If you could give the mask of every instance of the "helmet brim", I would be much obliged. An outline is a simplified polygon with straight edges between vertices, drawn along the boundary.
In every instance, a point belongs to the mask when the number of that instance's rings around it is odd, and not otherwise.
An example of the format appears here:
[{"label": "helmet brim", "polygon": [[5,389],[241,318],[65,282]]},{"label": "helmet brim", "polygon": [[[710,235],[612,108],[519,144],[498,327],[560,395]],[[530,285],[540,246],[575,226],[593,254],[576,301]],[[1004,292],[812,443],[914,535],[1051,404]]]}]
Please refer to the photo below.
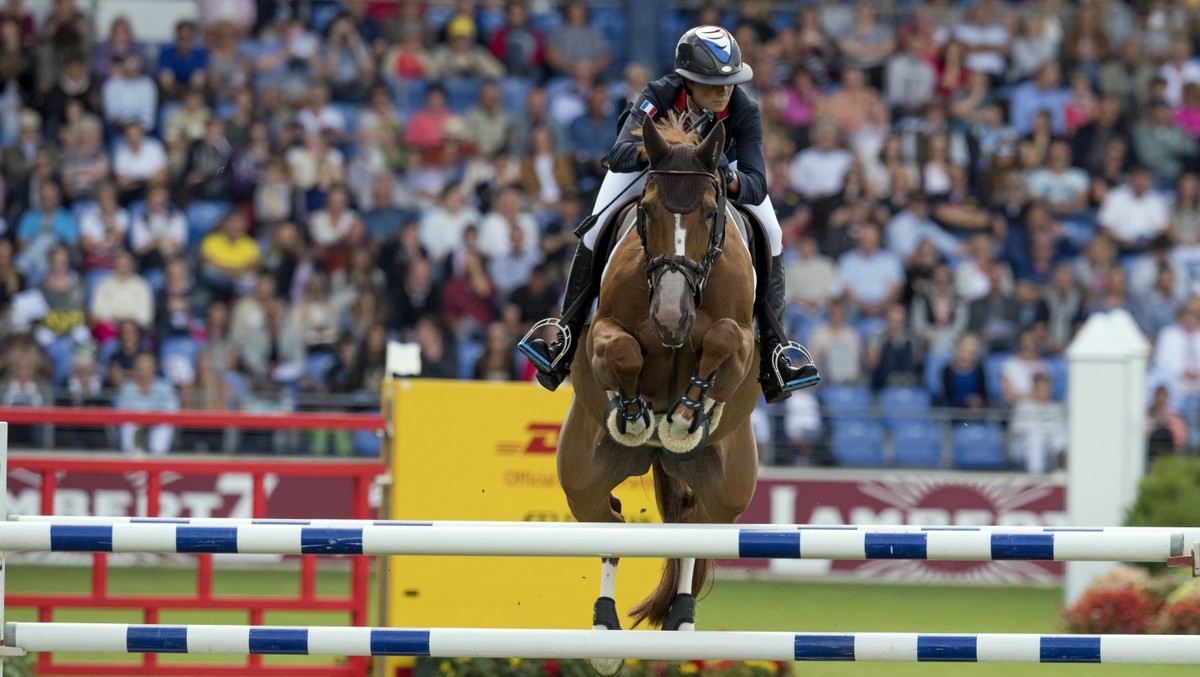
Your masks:
[{"label": "helmet brim", "polygon": [[703,84],[710,85],[735,85],[742,84],[749,81],[753,78],[753,71],[750,65],[743,63],[740,71],[726,75],[710,75],[702,74],[680,68],[675,68],[675,73],[686,79]]}]

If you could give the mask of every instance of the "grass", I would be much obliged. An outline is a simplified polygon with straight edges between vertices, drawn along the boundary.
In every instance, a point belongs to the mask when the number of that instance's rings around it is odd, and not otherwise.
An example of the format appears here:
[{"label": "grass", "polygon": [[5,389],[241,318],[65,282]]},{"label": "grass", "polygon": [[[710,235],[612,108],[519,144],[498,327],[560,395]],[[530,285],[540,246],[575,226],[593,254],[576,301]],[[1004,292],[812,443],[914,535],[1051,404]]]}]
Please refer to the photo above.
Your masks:
[{"label": "grass", "polygon": [[[1060,588],[971,587],[744,581],[719,581],[699,605],[698,629],[834,632],[1005,632],[1050,633],[1063,631],[1058,615],[1062,592]],[[1145,675],[1197,675],[1195,667],[1172,667],[1068,665],[1042,666],[1005,664],[863,664],[811,663],[797,665],[797,674],[837,677],[885,675],[889,677],[959,675],[974,677],[1031,675],[1035,677]],[[184,567],[111,568],[110,589],[113,594],[140,592],[182,593],[191,589],[194,571]],[[15,564],[8,571],[8,589],[32,592],[80,592],[88,589],[89,573],[85,568]],[[215,594],[289,595],[298,591],[298,573],[276,570],[218,570],[214,582]],[[179,611],[162,613],[161,623],[246,624],[246,614],[234,611]],[[267,614],[266,623],[286,625],[346,625],[346,614],[280,612]],[[54,617],[59,621],[100,622],[141,622],[140,613],[105,610],[59,610]],[[317,590],[321,595],[348,594],[348,571],[322,571]],[[200,657],[163,655],[160,662],[242,663],[245,657],[229,656]],[[70,661],[94,660],[128,664],[140,660],[137,656],[75,653],[63,656]],[[329,664],[329,660],[294,656],[266,657],[267,664]],[[8,620],[23,621],[37,620],[33,610],[13,608],[7,614]]]}]

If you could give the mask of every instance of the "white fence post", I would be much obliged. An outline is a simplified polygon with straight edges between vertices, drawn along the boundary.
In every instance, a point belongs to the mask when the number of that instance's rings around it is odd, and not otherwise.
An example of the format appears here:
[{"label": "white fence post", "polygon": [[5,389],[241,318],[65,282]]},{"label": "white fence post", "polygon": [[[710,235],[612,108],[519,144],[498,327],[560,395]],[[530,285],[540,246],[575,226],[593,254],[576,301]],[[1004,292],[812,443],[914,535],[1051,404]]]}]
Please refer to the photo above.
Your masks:
[{"label": "white fence post", "polygon": [[[1149,350],[1145,339],[1126,311],[1092,314],[1067,350],[1070,386],[1068,396],[1069,438],[1067,469],[1067,517],[1070,524],[1076,526],[1118,525],[1124,522],[1127,510],[1135,499],[1137,483],[1143,473],[1146,457],[1146,364]],[[1114,562],[1073,562],[1066,565],[1065,600],[1069,604],[1078,599],[1092,578],[1114,567]]]}]

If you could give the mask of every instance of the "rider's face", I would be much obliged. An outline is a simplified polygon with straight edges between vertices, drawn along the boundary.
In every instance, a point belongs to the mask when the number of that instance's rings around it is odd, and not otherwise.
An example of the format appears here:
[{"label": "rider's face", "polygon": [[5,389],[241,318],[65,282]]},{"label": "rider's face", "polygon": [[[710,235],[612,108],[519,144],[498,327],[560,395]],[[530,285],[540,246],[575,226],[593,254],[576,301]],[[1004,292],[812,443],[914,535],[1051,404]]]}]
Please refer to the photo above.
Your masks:
[{"label": "rider's face", "polygon": [[690,86],[693,101],[698,107],[707,109],[715,113],[721,113],[728,105],[733,89],[733,85],[708,85],[691,81]]}]

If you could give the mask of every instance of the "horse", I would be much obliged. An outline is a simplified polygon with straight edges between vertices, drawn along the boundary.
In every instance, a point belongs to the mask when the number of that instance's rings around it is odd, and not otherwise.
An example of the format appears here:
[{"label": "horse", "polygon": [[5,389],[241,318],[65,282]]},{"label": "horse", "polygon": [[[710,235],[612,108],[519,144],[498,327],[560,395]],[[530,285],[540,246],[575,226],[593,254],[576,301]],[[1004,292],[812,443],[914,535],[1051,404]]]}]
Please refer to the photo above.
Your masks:
[{"label": "horse", "polygon": [[[650,165],[645,187],[636,204],[613,227],[623,227],[603,274],[597,309],[572,364],[573,398],[561,430],[557,459],[559,480],[574,518],[581,522],[623,522],[620,500],[611,492],[627,478],[653,471],[657,505],[664,523],[733,523],[751,500],[757,478],[757,450],[750,418],[762,392],[757,380],[758,348],[753,330],[755,279],[748,226],[735,224],[717,168],[726,135],[719,120],[702,141],[674,115],[656,124],[648,118],[641,131]],[[669,559],[658,586],[630,612],[636,621],[669,630],[694,630],[696,598],[710,576],[709,560]],[[601,591],[592,613],[594,630],[621,630],[614,599],[617,559],[602,559]],[[592,664],[601,675],[616,675],[624,661],[599,659]]]}]

